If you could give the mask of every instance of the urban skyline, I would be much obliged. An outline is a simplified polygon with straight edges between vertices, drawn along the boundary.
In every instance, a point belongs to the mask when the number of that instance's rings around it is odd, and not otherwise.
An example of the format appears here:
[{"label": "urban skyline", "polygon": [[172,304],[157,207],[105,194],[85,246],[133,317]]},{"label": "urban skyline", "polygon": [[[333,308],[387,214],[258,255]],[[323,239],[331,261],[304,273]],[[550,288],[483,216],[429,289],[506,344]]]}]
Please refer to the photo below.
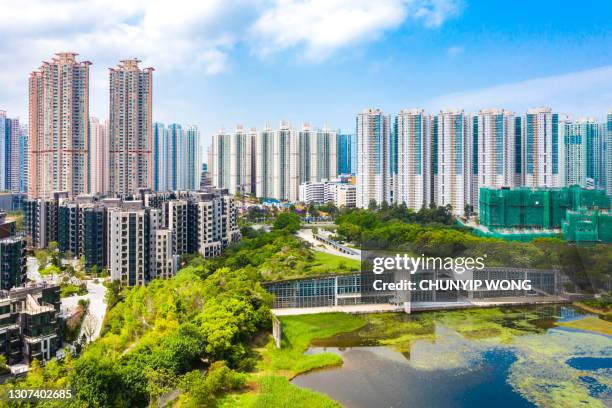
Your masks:
[{"label": "urban skyline", "polygon": [[308,407],[347,406],[487,406],[498,400],[509,406],[608,406],[612,401],[608,338],[612,333],[612,81],[612,1],[598,0],[567,4],[554,0],[494,3],[484,0],[24,0],[2,3],[0,19],[0,396],[10,405],[129,407],[172,406]]},{"label": "urban skyline", "polygon": [[612,193],[612,134],[612,112],[608,116],[608,122],[600,123],[591,118],[576,121],[547,107],[538,107],[519,114],[506,109],[482,109],[475,113],[467,113],[461,109],[447,109],[431,115],[422,109],[405,109],[392,116],[379,109],[367,108],[356,115],[356,131],[354,135],[314,128],[308,123],[296,128],[283,120],[275,130],[269,124],[261,132],[253,128],[247,133],[240,124],[234,132],[221,131],[214,136],[208,159],[212,185],[229,190],[231,194],[253,195],[260,198],[324,203],[321,197],[334,197],[335,178],[349,173],[354,175],[356,207],[369,207],[371,203],[404,204],[414,210],[431,205],[451,206],[456,215],[478,212],[480,188],[558,188],[577,184],[585,188],[597,188]]},{"label": "urban skyline", "polygon": [[[125,197],[136,195],[142,189],[197,189],[201,178],[200,132],[197,126],[190,125],[183,128],[178,124],[170,124],[168,132],[159,133],[160,123],[152,123],[153,68],[139,69],[139,59],[121,60],[117,66],[109,69],[110,118],[101,120],[89,115],[90,61],[77,61],[77,52],[58,52],[30,74],[28,89],[29,101],[29,125],[20,124],[19,118],[10,118],[5,110],[0,110],[0,190],[27,194],[29,198],[50,199],[57,192],[65,192],[71,197],[87,194],[107,195]],[[163,176],[163,184],[158,183]]]},{"label": "urban skyline", "polygon": [[[328,124],[314,131],[306,121],[300,130],[294,130],[285,119],[276,132],[266,123],[263,131],[238,125],[234,133],[216,132],[207,153],[214,186],[229,188],[230,192],[297,201],[300,184],[334,178],[343,169],[357,174],[357,204],[364,208],[368,202],[404,202],[414,208],[431,203],[450,205],[455,209],[478,205],[478,186],[502,187],[507,186],[556,187],[573,182],[590,187],[606,188],[610,178],[606,166],[609,150],[602,124],[580,127],[583,121],[599,123],[587,118],[574,122],[572,113],[549,108],[529,108],[517,114],[504,105],[490,105],[475,109],[464,107],[427,111],[422,108],[404,109],[396,116],[385,114],[378,108],[358,114],[355,129],[330,131]],[[157,190],[193,189],[197,187],[204,152],[198,127],[170,122],[167,128],[154,118],[154,68],[140,68],[138,58],[121,59],[116,67],[109,69],[109,116],[100,120],[90,114],[91,60],[77,61],[77,52],[59,52],[31,74],[29,86],[29,137],[25,138],[17,119],[5,119],[2,163],[4,188],[18,192],[27,185],[29,197],[49,198],[54,191],[66,191],[72,196],[90,192],[122,196],[135,195],[142,187]],[[411,122],[410,111],[417,112],[416,124]]]},{"label": "urban skyline", "polygon": [[[338,1],[327,4],[311,1],[229,3],[171,4],[156,1],[109,7],[105,0],[63,2],[51,5],[33,0],[7,5],[0,19],[0,32],[5,40],[1,48],[6,59],[1,78],[0,107],[27,122],[26,76],[36,64],[58,50],[75,50],[91,64],[91,117],[108,118],[108,69],[121,59],[139,57],[145,66],[156,67],[153,122],[195,124],[201,129],[203,150],[210,144],[211,137],[222,125],[231,130],[236,122],[260,128],[265,122],[326,120],[337,129],[352,130],[355,113],[370,105],[392,112],[417,106],[431,112],[452,107],[473,111],[487,107],[500,107],[520,113],[537,106],[551,106],[556,112],[573,112],[579,117],[592,115],[601,121],[611,106],[612,70],[608,16],[611,5],[603,1],[591,1],[576,9],[557,6],[556,2],[544,1],[531,6],[527,14],[520,6],[493,10],[487,2],[475,0],[351,2]],[[58,13],[69,18],[56,19],[49,25],[48,13]],[[547,23],[542,25],[539,15],[547,15]],[[566,24],[570,21],[585,21],[589,24]],[[20,18],[26,8],[28,19]]]},{"label": "urban skyline", "polygon": [[[549,108],[534,108],[521,115],[505,109],[482,109],[477,113],[466,113],[462,110],[444,110],[433,116],[421,109],[401,110],[393,119],[385,117],[384,123],[394,122],[394,126],[384,125],[388,140],[393,140],[395,152],[386,165],[395,179],[392,193],[390,185],[382,197],[368,196],[367,201],[404,202],[417,209],[417,203],[441,202],[459,208],[468,204],[478,207],[478,185],[493,187],[515,186],[550,187],[574,184],[607,189],[610,182],[605,158],[609,155],[606,140],[608,123],[598,123],[593,117],[573,121],[570,115],[555,113]],[[214,179],[212,185],[229,188],[232,195],[238,191],[231,186],[242,184],[242,193],[297,201],[300,183],[328,180],[339,174],[356,173],[357,158],[377,153],[365,151],[373,145],[365,139],[359,156],[359,136],[359,118],[364,114],[358,114],[357,134],[342,134],[341,130],[311,129],[310,123],[304,123],[301,131],[296,131],[284,120],[276,132],[268,123],[262,132],[252,128],[247,132],[238,124],[234,133],[219,132],[214,137],[238,138],[240,143],[228,142],[226,153],[232,157],[233,165],[227,160],[226,180]],[[152,155],[156,166],[151,172],[152,182],[148,186],[157,191],[197,188],[203,153],[197,149],[199,134],[198,127],[170,124],[167,130],[163,124],[154,123]],[[24,132],[25,126],[17,126],[17,145],[12,139],[10,127],[11,120],[2,112],[5,149],[0,157],[4,164],[5,174],[10,175],[9,164],[19,165],[19,176],[13,183],[15,193],[28,182],[25,176],[29,171],[26,151],[30,150]],[[91,167],[95,170],[90,179],[92,193],[114,194],[99,188],[108,177],[100,167],[108,151],[91,151],[86,168],[73,172],[78,175]],[[100,124],[98,118],[90,117],[88,143],[104,146],[111,139],[97,140],[108,132],[104,123]],[[424,166],[422,172],[443,170],[434,180],[427,175],[411,185],[418,171],[406,179],[406,162],[417,167]],[[438,145],[423,146],[428,134],[439,127],[441,137],[450,139],[439,144],[441,148],[452,149],[447,152],[435,152]],[[420,131],[411,136],[401,123],[412,115],[417,115]],[[209,171],[214,175],[220,173],[214,164],[214,144],[208,152]],[[280,170],[291,163],[285,187],[276,184],[287,174]],[[327,141],[327,150],[318,151],[321,147],[321,135],[334,138]],[[286,164],[274,166],[275,172],[266,171],[264,163],[282,163]],[[458,129],[466,134],[455,142],[452,133]],[[465,167],[466,173],[453,174],[451,163],[457,168]],[[408,146],[421,143],[420,149],[410,152]],[[437,158],[452,160],[438,167]],[[522,141],[528,133],[537,143]],[[294,161],[280,160],[285,155],[299,159]],[[421,196],[425,190],[434,192],[431,197]],[[7,154],[16,149],[20,152],[18,156]],[[274,191],[266,185],[274,182]],[[379,189],[375,183],[367,188]],[[11,190],[5,180],[6,189]],[[457,197],[448,199],[449,194]]]}]

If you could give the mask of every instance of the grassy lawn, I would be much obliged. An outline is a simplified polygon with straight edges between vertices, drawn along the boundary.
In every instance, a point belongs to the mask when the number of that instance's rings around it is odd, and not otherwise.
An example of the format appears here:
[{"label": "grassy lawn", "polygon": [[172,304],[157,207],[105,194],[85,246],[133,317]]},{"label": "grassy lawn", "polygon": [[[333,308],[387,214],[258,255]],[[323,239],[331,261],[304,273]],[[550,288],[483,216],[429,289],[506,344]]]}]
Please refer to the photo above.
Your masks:
[{"label": "grassy lawn", "polygon": [[323,339],[339,333],[354,331],[367,323],[362,316],[340,313],[326,313],[313,315],[289,316],[281,318],[283,334],[282,347],[278,350],[271,341],[262,354],[262,358],[258,370],[266,372],[281,372],[288,377],[291,378],[298,374],[317,368],[336,365],[340,365],[342,361],[340,357],[333,353],[324,353],[313,355],[305,355],[304,353],[313,339]]},{"label": "grassy lawn", "polygon": [[70,283],[63,283],[65,284],[61,284],[60,295],[61,298],[63,298],[75,295],[79,296],[87,294],[88,292],[86,287],[77,285]]},{"label": "grassy lawn", "polygon": [[595,300],[589,300],[591,301],[579,302],[574,302],[574,305],[588,312],[608,317],[612,317],[612,304],[609,303],[609,301],[607,302]]},{"label": "grassy lawn", "polygon": [[261,356],[255,372],[251,377],[252,383],[250,392],[239,394],[229,394],[222,402],[221,407],[303,407],[316,408],[339,407],[340,405],[324,395],[319,393],[294,386],[288,381],[297,375],[314,369],[333,366],[342,364],[342,360],[338,355],[331,353],[324,353],[313,355],[304,355],[312,339],[323,339],[339,333],[348,332],[358,329],[366,324],[366,319],[361,316],[341,313],[328,313],[313,315],[289,316],[280,318],[282,323],[283,336],[281,349],[277,349],[271,340],[265,348],[258,350]]},{"label": "grassy lawn", "polygon": [[360,261],[354,259],[319,251],[314,251],[314,261],[308,268],[310,274],[323,274],[332,272],[339,273],[358,272],[360,269]]},{"label": "grassy lawn", "polygon": [[561,326],[573,328],[583,330],[612,335],[612,323],[595,317],[584,317],[586,318],[561,323],[557,323]]},{"label": "grassy lawn", "polygon": [[297,407],[320,408],[340,408],[341,405],[324,395],[317,392],[295,386],[289,382],[288,378],[276,376],[263,376],[258,379],[256,386],[257,391],[244,394],[236,394],[228,395],[220,404],[220,408],[276,408]]}]

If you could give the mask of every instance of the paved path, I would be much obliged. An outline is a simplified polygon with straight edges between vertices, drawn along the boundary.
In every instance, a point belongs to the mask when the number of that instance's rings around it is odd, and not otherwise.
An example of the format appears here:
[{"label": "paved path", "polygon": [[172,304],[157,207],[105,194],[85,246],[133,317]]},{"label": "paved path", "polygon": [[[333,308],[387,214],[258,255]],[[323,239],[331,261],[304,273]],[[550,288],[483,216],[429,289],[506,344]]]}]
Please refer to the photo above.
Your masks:
[{"label": "paved path", "polygon": [[[96,321],[96,328],[91,340],[94,340],[99,337],[103,321],[106,314],[107,308],[105,301],[105,295],[106,289],[101,280],[97,283],[92,280],[86,280],[88,292],[86,295],[78,296],[72,296],[61,299],[60,314],[66,317],[70,316],[76,308],[80,299],[87,299],[90,301],[89,308],[89,313],[95,317]],[[42,277],[38,271],[39,267],[35,257],[28,257],[27,262],[27,275],[30,280],[36,282],[53,282],[56,277]],[[83,328],[82,327],[78,337],[80,339],[82,335]]]},{"label": "paved path", "polygon": [[[410,312],[474,308],[511,306],[545,304],[555,304],[567,302],[568,300],[560,296],[533,296],[535,297],[517,298],[505,298],[481,300],[462,300],[455,302],[410,302]],[[363,304],[361,305],[351,305],[320,307],[290,308],[282,308],[272,309],[273,314],[279,316],[283,316],[339,312],[356,314],[363,313],[400,312],[405,311],[403,307],[397,306],[390,304]]]},{"label": "paved path", "polygon": [[312,244],[314,250],[320,251],[348,258],[357,260],[361,260],[360,256],[348,254],[341,252],[336,249],[317,240],[312,236],[312,229],[302,229],[298,231],[297,236],[301,239]]},{"label": "paved path", "polygon": [[[106,312],[105,294],[106,288],[102,283],[96,283],[92,280],[88,280],[87,283],[88,294],[81,296],[72,296],[62,299],[61,304],[61,313],[67,316],[71,314],[76,308],[80,299],[89,299],[89,313],[96,318],[96,329],[92,337],[92,341],[99,337],[102,325]],[[80,333],[78,339],[83,333]]]},{"label": "paved path", "polygon": [[39,268],[38,263],[35,257],[28,257],[27,260],[27,277],[31,280],[35,282],[41,282],[42,278],[39,272],[38,271]]},{"label": "paved path", "polygon": [[292,308],[272,309],[273,314],[280,316],[300,315],[309,314],[329,313],[334,312],[352,313],[356,314],[361,313],[373,313],[390,312],[403,311],[403,308],[390,304],[364,304],[362,305],[350,305],[336,306],[320,307],[298,308]]}]

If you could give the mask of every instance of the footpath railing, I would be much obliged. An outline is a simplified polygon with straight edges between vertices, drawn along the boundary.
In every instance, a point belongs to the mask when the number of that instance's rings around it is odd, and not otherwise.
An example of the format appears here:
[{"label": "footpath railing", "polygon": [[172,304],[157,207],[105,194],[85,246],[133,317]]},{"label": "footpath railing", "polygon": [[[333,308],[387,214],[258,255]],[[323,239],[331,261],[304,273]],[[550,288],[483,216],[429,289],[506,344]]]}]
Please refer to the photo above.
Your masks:
[{"label": "footpath railing", "polygon": [[313,234],[313,237],[317,240],[326,244],[343,253],[350,254],[348,255],[360,256],[360,252],[357,251],[353,249],[343,245],[335,241],[325,237],[319,234]]}]

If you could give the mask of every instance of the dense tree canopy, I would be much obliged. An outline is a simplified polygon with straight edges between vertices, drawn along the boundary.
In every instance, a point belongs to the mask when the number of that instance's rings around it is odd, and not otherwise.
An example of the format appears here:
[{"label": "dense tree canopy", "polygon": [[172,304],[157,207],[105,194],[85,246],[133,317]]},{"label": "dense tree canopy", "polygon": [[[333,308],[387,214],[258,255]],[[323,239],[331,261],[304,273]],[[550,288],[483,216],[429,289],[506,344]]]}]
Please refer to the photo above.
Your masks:
[{"label": "dense tree canopy", "polygon": [[[120,299],[108,312],[101,338],[87,346],[78,359],[67,358],[61,363],[54,360],[41,369],[36,363],[30,374],[15,385],[10,383],[4,384],[0,390],[3,394],[11,387],[27,388],[32,387],[48,388],[69,387],[75,390],[75,399],[68,405],[78,407],[143,407],[172,389],[184,387],[187,391],[180,404],[195,406],[190,399],[190,395],[198,396],[193,379],[182,379],[191,370],[205,368],[207,362],[223,361],[214,375],[234,378],[232,368],[247,368],[253,361],[248,345],[257,333],[269,327],[271,296],[259,284],[255,270],[251,268],[236,269],[218,268],[212,273],[197,259],[170,280],[154,280],[149,286],[126,289],[117,295]],[[212,389],[214,381],[204,378],[207,389]],[[47,406],[55,406],[56,402],[48,402]]]},{"label": "dense tree canopy", "polygon": [[274,222],[274,230],[283,230],[288,232],[293,233],[297,232],[300,228],[301,220],[299,216],[293,212],[283,212],[279,214]]},{"label": "dense tree canopy", "polygon": [[343,214],[336,219],[337,228],[336,233],[338,239],[355,243],[364,249],[393,249],[402,250],[418,255],[448,257],[470,256],[475,257],[486,257],[486,266],[504,266],[528,268],[556,269],[562,271],[569,277],[574,290],[589,290],[612,286],[612,252],[608,244],[576,245],[557,238],[542,238],[527,242],[511,242],[500,239],[476,236],[471,229],[456,225],[449,209],[445,207],[425,208],[415,213],[404,206],[382,206],[375,211],[362,209],[345,210]]}]

